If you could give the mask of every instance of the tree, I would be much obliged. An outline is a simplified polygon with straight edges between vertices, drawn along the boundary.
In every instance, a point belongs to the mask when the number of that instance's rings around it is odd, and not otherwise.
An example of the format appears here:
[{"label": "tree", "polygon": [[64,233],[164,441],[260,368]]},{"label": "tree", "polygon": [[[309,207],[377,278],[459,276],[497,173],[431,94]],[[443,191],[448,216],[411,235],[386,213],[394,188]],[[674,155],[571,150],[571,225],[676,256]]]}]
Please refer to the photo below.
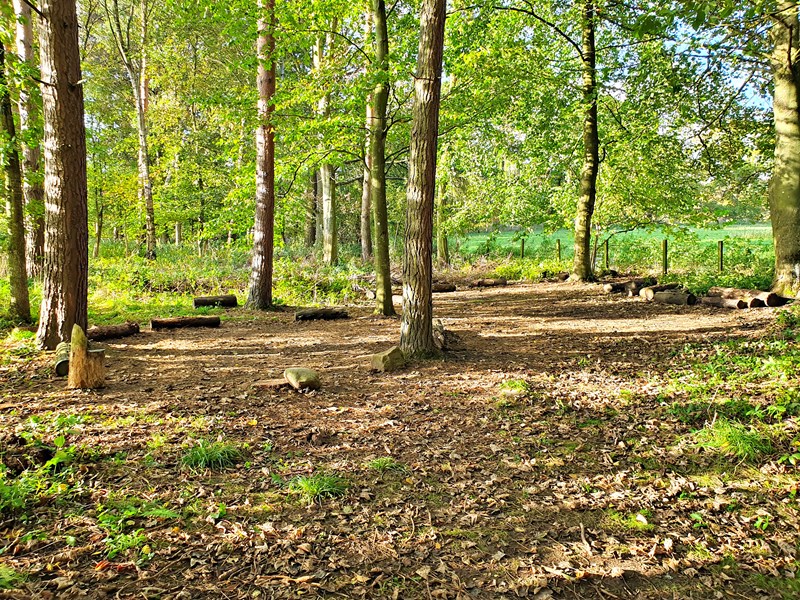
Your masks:
[{"label": "tree", "polygon": [[118,0],[103,0],[110,30],[120,57],[122,61],[131,84],[137,121],[138,143],[139,195],[145,209],[146,225],[146,258],[155,260],[156,252],[156,229],[150,169],[150,156],[148,144],[148,126],[147,117],[149,97],[149,84],[147,68],[148,30],[152,7],[147,0],[139,0],[139,38],[137,43],[130,29],[136,10],[135,4],[129,5],[126,15],[125,7],[121,8]]},{"label": "tree", "polygon": [[582,90],[585,113],[583,132],[583,144],[584,156],[580,184],[580,194],[576,211],[574,234],[574,260],[571,278],[579,280],[591,279],[593,275],[593,266],[591,258],[591,222],[596,200],[596,186],[599,167],[599,138],[598,133],[597,86],[595,36],[595,9],[594,0],[584,0],[582,15],[582,37],[581,54],[583,86]]},{"label": "tree", "polygon": [[[326,157],[320,166],[319,171],[320,188],[322,209],[322,225],[323,259],[326,264],[331,265],[335,264],[338,259],[337,203],[336,192],[335,165]],[[318,36],[314,52],[314,68],[320,70],[324,68],[325,59],[333,56],[334,44],[334,33],[338,25],[338,20],[333,18],[330,31],[324,36]],[[326,90],[319,98],[317,105],[317,113],[323,120],[327,120],[331,113],[331,94]]]},{"label": "tree", "polygon": [[776,292],[793,296],[800,293],[800,66],[800,21],[798,17],[798,2],[789,0],[780,2],[777,10],[772,16],[773,21],[770,33],[772,44],[771,62],[774,86],[773,103],[775,134],[774,168],[769,193],[769,199],[775,251],[775,272],[773,288]]},{"label": "tree", "polygon": [[[19,90],[18,105],[20,146],[22,155],[23,191],[28,223],[26,246],[28,274],[36,277],[41,271],[44,248],[43,188],[41,178],[40,159],[41,153],[39,142],[41,132],[38,125],[40,118],[38,100],[34,97],[35,87],[32,77],[26,77]],[[22,65],[30,72],[36,72],[32,46],[33,36],[32,15],[30,6],[22,0],[14,0],[14,9],[17,20],[16,27],[16,37],[17,55]]]},{"label": "tree", "polygon": [[272,116],[274,109],[273,99],[276,87],[275,54],[275,0],[259,0],[258,40],[257,44],[258,66],[257,84],[259,95],[258,105],[259,121],[256,140],[257,149],[256,166],[256,209],[250,286],[247,305],[253,308],[266,309],[272,307],[272,289],[275,193],[275,140]]},{"label": "tree", "polygon": [[37,341],[42,348],[53,349],[61,341],[69,340],[73,325],[87,326],[88,264],[88,239],[86,149],[82,84],[78,38],[78,25],[75,2],[71,0],[43,0],[41,4],[40,57],[42,80],[43,114],[45,125],[44,147],[45,161],[44,185],[45,191],[45,246],[43,290]]},{"label": "tree", "polygon": [[31,319],[26,264],[24,214],[24,208],[21,169],[18,148],[18,139],[16,134],[11,100],[6,76],[5,49],[0,40],[0,118],[2,122],[2,130],[5,134],[5,174],[6,192],[9,209],[9,239],[8,258],[11,299],[9,312],[12,319],[28,323]]},{"label": "tree", "polygon": [[374,54],[372,65],[376,81],[369,97],[370,107],[368,111],[369,135],[369,148],[368,157],[370,202],[372,209],[375,232],[373,245],[376,280],[376,311],[386,316],[395,315],[392,299],[390,268],[388,216],[386,194],[386,162],[387,108],[389,92],[388,49],[388,38],[385,0],[369,0],[371,7],[370,13],[374,27]]},{"label": "tree", "polygon": [[403,271],[403,310],[400,340],[401,349],[407,357],[436,355],[437,350],[434,342],[432,324],[432,240],[437,148],[446,0],[423,0],[421,10],[420,35],[417,69],[414,84],[414,98],[409,157],[409,171],[407,187],[406,231],[404,242]]}]

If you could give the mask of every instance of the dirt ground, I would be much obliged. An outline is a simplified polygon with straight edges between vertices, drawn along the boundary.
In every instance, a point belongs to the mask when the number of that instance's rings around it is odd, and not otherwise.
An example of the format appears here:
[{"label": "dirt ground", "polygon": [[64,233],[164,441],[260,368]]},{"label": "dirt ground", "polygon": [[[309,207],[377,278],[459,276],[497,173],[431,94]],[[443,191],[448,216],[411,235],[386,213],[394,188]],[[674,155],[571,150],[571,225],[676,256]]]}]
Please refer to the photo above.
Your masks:
[{"label": "dirt ground", "polygon": [[[291,310],[259,314],[236,308],[224,313],[221,328],[151,332],[107,342],[108,387],[90,392],[65,390],[65,380],[53,377],[50,356],[12,365],[0,373],[3,397],[1,452],[26,427],[51,444],[61,432],[76,450],[64,483],[70,490],[23,512],[1,516],[1,562],[28,577],[0,596],[16,598],[465,598],[780,598],[768,582],[794,577],[797,530],[796,476],[771,463],[758,468],[723,460],[693,445],[689,428],[672,416],[664,374],[679,367],[685,345],[759,334],[774,320],[775,309],[734,310],[660,305],[603,294],[600,285],[554,283],[465,290],[435,296],[435,314],[456,339],[443,359],[416,363],[394,373],[370,373],[367,355],[390,348],[399,338],[399,319],[373,316],[369,307],[348,307],[349,320],[295,322]],[[240,465],[221,471],[193,471],[180,464],[185,448],[200,438],[226,440],[245,450]],[[339,474],[349,485],[343,496],[310,502],[292,492],[291,478],[316,473]],[[173,511],[174,516],[133,512],[119,524],[123,532],[140,534],[139,544],[108,558],[109,529],[102,515],[145,504]],[[292,366],[309,367],[319,372],[323,389],[308,394],[260,385]],[[379,472],[368,464],[378,457],[393,457],[398,467]],[[758,532],[751,524],[761,513],[770,515],[770,527]],[[66,429],[51,425],[58,416],[70,423]]]}]

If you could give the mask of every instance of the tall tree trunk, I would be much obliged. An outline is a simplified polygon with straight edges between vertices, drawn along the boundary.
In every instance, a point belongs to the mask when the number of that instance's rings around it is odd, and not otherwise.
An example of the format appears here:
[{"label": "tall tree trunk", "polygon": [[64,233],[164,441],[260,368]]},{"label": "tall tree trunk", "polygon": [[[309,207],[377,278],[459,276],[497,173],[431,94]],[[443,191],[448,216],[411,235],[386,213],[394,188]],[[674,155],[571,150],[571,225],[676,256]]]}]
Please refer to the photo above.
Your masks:
[{"label": "tall tree trunk", "polygon": [[[44,194],[40,166],[41,150],[38,143],[32,143],[32,139],[39,136],[32,135],[36,128],[35,124],[39,117],[37,104],[30,93],[30,82],[27,81],[20,86],[18,105],[22,157],[23,189],[27,225],[26,238],[26,253],[28,276],[35,277],[41,273],[44,249]],[[32,48],[33,38],[32,16],[30,6],[22,0],[14,0],[14,9],[17,20],[16,27],[16,38],[17,54],[20,61],[32,67],[36,63]]]},{"label": "tall tree trunk", "polygon": [[[338,238],[336,214],[337,210],[335,172],[334,166],[328,162],[324,162],[320,167],[320,189],[322,200],[322,220],[323,260],[325,264],[332,265],[338,261]],[[314,56],[314,65],[316,69],[321,69],[326,55],[332,55],[334,36],[330,31],[324,38],[320,36],[317,41]],[[330,115],[330,94],[326,93],[318,100],[317,113],[321,119],[328,119]],[[335,18],[330,29],[335,30],[337,26],[337,21]]]},{"label": "tall tree trunk", "polygon": [[446,198],[448,183],[447,178],[442,178],[437,188],[438,192],[436,206],[436,228],[437,250],[437,260],[439,265],[446,266],[450,264],[449,250],[446,223]]},{"label": "tall tree trunk", "polygon": [[371,261],[373,252],[372,235],[371,192],[370,188],[371,162],[370,146],[372,114],[372,98],[370,94],[367,99],[366,110],[366,134],[363,175],[362,179],[360,221],[360,233],[361,255],[362,259],[365,263]]},{"label": "tall tree trunk", "polygon": [[773,110],[776,136],[773,175],[770,185],[769,198],[775,254],[775,275],[773,283],[773,290],[783,295],[792,296],[800,294],[800,60],[800,24],[798,20],[798,5],[796,1],[784,1],[779,3],[778,10],[773,16],[771,35],[773,46],[771,61],[774,85]]},{"label": "tall tree trunk", "polygon": [[392,297],[390,266],[388,219],[386,195],[386,165],[385,150],[387,130],[387,120],[386,115],[389,91],[388,39],[385,0],[371,0],[375,42],[375,52],[373,64],[377,80],[371,94],[372,107],[371,112],[369,156],[370,178],[370,192],[375,232],[373,248],[375,259],[376,285],[376,312],[388,316],[395,314]]},{"label": "tall tree trunk", "polygon": [[317,169],[314,174],[315,182],[315,199],[316,221],[316,226],[315,243],[321,241],[323,237],[323,222],[322,205],[321,186],[322,188],[321,179],[321,173],[319,169]]},{"label": "tall tree trunk", "polygon": [[40,39],[40,59],[43,83],[41,87],[43,100],[45,169],[44,178],[45,200],[45,235],[44,278],[37,342],[44,348],[53,349],[61,341],[69,341],[74,323],[87,328],[88,238],[86,152],[83,95],[78,36],[78,25],[75,2],[71,0],[43,0],[38,4],[42,13]]},{"label": "tall tree trunk", "polygon": [[584,160],[581,174],[580,195],[576,211],[574,242],[574,256],[572,280],[590,280],[593,276],[591,253],[591,225],[596,199],[596,184],[599,167],[599,149],[596,68],[595,33],[595,7],[594,0],[584,0],[582,15],[582,48],[583,100],[586,112],[584,122],[583,140],[584,148]]},{"label": "tall tree trunk", "polygon": [[422,0],[420,38],[412,118],[407,195],[406,227],[403,262],[403,311],[399,346],[407,357],[436,355],[432,326],[432,236],[438,126],[446,0]]},{"label": "tall tree trunk", "polygon": [[306,248],[313,248],[316,242],[317,224],[317,174],[315,169],[309,173],[305,199],[305,231],[304,240]]},{"label": "tall tree trunk", "polygon": [[9,242],[8,251],[9,283],[11,296],[9,314],[13,320],[27,323],[31,321],[26,262],[23,187],[20,161],[11,100],[6,78],[4,45],[0,42],[0,108],[2,128],[7,137],[5,168],[5,182],[9,206],[8,223]]},{"label": "tall tree trunk", "polygon": [[102,238],[104,215],[104,209],[103,190],[102,186],[95,188],[95,211],[96,215],[95,224],[95,242],[92,256],[97,259],[100,255],[100,250]]},{"label": "tall tree trunk", "polygon": [[259,97],[258,105],[259,125],[257,130],[256,187],[256,210],[254,232],[254,245],[252,257],[252,266],[247,306],[258,309],[269,309],[272,305],[272,292],[275,194],[274,180],[275,140],[272,118],[274,107],[273,102],[276,86],[276,76],[274,56],[275,50],[274,28],[275,24],[275,0],[259,0],[258,38],[257,42],[258,68],[257,84]]}]

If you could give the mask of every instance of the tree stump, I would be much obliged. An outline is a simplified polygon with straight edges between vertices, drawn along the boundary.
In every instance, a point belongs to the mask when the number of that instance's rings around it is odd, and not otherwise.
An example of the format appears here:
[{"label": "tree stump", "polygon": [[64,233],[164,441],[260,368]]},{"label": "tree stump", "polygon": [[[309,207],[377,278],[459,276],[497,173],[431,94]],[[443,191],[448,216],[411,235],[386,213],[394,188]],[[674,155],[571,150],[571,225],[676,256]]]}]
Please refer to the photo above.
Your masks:
[{"label": "tree stump", "polygon": [[105,349],[90,349],[88,339],[80,326],[76,324],[73,327],[70,348],[68,382],[67,387],[74,389],[92,389],[104,387],[105,371]]},{"label": "tree stump", "polygon": [[57,346],[55,352],[55,364],[54,366],[56,375],[60,377],[64,377],[68,375],[69,370],[70,348],[70,342],[60,342]]}]

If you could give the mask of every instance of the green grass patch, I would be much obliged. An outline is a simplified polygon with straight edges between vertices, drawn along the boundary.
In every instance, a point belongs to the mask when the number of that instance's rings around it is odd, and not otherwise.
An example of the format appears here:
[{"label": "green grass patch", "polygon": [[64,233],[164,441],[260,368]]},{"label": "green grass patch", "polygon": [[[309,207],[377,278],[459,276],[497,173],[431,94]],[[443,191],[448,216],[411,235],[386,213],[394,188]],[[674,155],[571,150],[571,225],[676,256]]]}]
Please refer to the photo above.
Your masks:
[{"label": "green grass patch", "polygon": [[368,469],[375,471],[382,474],[393,471],[396,472],[406,472],[406,467],[391,457],[380,457],[369,461],[366,465]]},{"label": "green grass patch", "polygon": [[769,437],[753,428],[740,423],[732,422],[724,418],[719,418],[714,423],[707,426],[695,434],[698,446],[702,448],[717,450],[728,456],[747,461],[755,461],[772,451],[772,444]]},{"label": "green grass patch", "polygon": [[342,496],[348,490],[348,484],[346,480],[340,476],[332,474],[325,474],[320,473],[312,475],[297,477],[291,480],[288,488],[290,492],[298,495],[309,502],[320,501],[327,498]]},{"label": "green grass patch", "polygon": [[26,580],[26,576],[9,566],[4,564],[0,564],[0,589],[17,589],[21,583],[22,583]]},{"label": "green grass patch", "polygon": [[184,466],[194,470],[221,470],[235,466],[243,457],[242,451],[236,446],[230,443],[217,440],[211,441],[204,439],[200,439],[187,449],[182,457],[181,462]]}]

